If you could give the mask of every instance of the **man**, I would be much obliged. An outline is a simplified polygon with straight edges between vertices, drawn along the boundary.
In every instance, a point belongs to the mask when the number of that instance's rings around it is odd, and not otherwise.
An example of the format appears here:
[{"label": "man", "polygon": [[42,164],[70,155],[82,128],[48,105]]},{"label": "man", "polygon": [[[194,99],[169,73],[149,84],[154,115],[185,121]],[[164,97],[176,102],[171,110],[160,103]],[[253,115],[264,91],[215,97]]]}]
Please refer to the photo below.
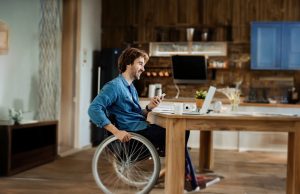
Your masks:
[{"label": "man", "polygon": [[[149,59],[149,57],[147,53],[141,50],[134,48],[128,48],[123,51],[118,60],[119,71],[122,72],[116,78],[106,84],[90,105],[88,112],[92,122],[101,128],[104,128],[118,138],[122,143],[130,140],[131,136],[129,132],[137,133],[147,138],[154,146],[160,156],[164,156],[165,152],[165,146],[166,130],[158,125],[150,124],[146,121],[147,115],[150,112],[161,103],[162,97],[158,96],[153,97],[148,105],[143,110],[139,104],[139,100],[137,92],[132,82],[135,80],[139,80],[141,75],[145,70],[145,65]],[[115,119],[116,125],[112,124],[107,115],[113,115]],[[164,168],[160,173],[159,177],[162,177],[166,173]],[[189,137],[189,131],[186,131],[186,144]]]},{"label": "man", "polygon": [[[131,136],[129,132],[134,132],[140,134],[148,139],[156,148],[159,153],[163,155],[165,148],[165,129],[155,124],[149,124],[146,120],[147,114],[160,104],[161,100],[162,100],[160,96],[156,96],[150,100],[150,102],[144,110],[140,106],[137,92],[133,84],[133,80],[139,80],[141,75],[145,70],[145,65],[149,59],[149,57],[146,52],[135,48],[128,48],[123,51],[118,60],[118,64],[120,73],[118,77],[107,83],[102,89],[95,99],[91,103],[88,111],[91,121],[99,127],[104,128],[118,138],[122,143],[130,140]],[[116,125],[112,124],[107,115],[113,115],[115,119]]]}]

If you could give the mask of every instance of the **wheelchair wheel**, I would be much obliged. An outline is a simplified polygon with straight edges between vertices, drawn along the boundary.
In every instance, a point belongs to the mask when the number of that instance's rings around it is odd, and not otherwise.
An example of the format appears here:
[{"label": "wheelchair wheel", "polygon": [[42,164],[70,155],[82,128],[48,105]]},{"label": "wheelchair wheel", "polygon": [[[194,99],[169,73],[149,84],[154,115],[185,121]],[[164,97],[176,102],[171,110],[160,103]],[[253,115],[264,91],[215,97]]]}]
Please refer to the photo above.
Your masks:
[{"label": "wheelchair wheel", "polygon": [[92,170],[95,181],[101,190],[105,193],[140,193],[142,194],[150,192],[158,177],[160,169],[160,160],[157,152],[151,142],[139,134],[131,133],[132,137],[129,142],[121,143],[114,135],[107,138],[100,144],[95,152],[92,164]]}]

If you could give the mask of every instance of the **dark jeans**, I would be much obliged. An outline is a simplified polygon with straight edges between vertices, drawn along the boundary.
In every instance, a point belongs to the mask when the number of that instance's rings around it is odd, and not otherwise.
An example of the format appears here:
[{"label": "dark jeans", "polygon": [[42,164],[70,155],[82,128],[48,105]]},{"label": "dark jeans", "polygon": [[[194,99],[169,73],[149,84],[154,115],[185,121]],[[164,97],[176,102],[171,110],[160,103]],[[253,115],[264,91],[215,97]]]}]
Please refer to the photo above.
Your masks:
[{"label": "dark jeans", "polygon": [[[150,124],[146,129],[138,131],[135,131],[135,133],[139,134],[147,138],[154,146],[158,152],[158,153],[161,157],[165,156],[166,133],[166,129],[155,124]],[[190,131],[186,131],[186,143],[185,141],[186,147],[189,137]]]}]

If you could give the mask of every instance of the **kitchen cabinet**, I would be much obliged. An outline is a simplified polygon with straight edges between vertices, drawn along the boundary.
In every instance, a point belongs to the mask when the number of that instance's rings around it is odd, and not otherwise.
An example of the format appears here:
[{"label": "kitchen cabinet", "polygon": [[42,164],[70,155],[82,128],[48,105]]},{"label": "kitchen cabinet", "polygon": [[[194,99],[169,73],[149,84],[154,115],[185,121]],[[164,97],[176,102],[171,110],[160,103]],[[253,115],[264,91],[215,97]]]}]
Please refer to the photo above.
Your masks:
[{"label": "kitchen cabinet", "polygon": [[251,69],[264,70],[300,70],[300,40],[298,37],[300,33],[300,22],[253,22],[251,26]]},{"label": "kitchen cabinet", "polygon": [[54,160],[57,156],[57,131],[58,121],[40,121],[38,122],[25,124],[15,125],[0,125],[0,176],[7,175],[12,175],[34,167]]}]

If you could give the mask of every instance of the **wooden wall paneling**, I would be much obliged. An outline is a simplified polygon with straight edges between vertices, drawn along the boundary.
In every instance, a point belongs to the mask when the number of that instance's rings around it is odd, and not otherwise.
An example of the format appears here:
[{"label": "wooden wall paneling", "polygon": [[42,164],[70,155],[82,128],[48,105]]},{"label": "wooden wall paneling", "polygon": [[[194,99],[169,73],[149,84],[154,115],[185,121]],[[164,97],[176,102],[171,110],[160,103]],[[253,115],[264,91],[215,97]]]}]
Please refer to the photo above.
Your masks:
[{"label": "wooden wall paneling", "polygon": [[155,26],[153,26],[154,30],[153,28],[154,41],[168,41],[170,23],[173,23],[168,21],[171,19],[172,21],[174,18],[173,14],[174,14],[175,10],[172,15],[166,16],[166,9],[169,9],[169,2],[164,0],[165,1],[160,1],[156,0],[153,8],[155,15],[154,13],[155,21]]},{"label": "wooden wall paneling", "polygon": [[258,4],[260,0],[248,0],[244,2],[243,13],[244,11],[244,26],[240,26],[242,27],[241,32],[241,41],[244,42],[250,42],[250,38],[251,24],[252,21],[257,21],[259,17],[259,15]]},{"label": "wooden wall paneling", "polygon": [[168,6],[168,2],[166,1],[160,1],[159,6],[156,6],[155,8],[156,13],[155,15],[157,19],[156,21],[156,25],[159,27],[161,27],[165,25],[169,25],[166,20],[165,15],[164,13],[167,6]]},{"label": "wooden wall paneling", "polygon": [[187,19],[187,15],[189,11],[190,12],[193,10],[187,10],[187,5],[189,5],[191,1],[192,0],[177,0],[177,9],[178,7],[177,14],[178,12],[177,17],[177,22],[175,23],[180,24],[190,24]]},{"label": "wooden wall paneling", "polygon": [[128,2],[128,0],[102,0],[102,8],[103,6],[102,13],[102,27],[111,26],[124,26],[126,22],[125,23],[127,16],[127,11],[125,8]]},{"label": "wooden wall paneling", "polygon": [[247,0],[245,3],[245,8],[244,12],[247,14],[245,14],[246,18],[245,18],[247,23],[249,23],[249,24],[253,21],[257,21],[259,18],[259,10],[258,6],[259,4],[257,3],[261,1],[259,0]]},{"label": "wooden wall paneling", "polygon": [[230,18],[228,18],[232,15],[230,14],[232,5],[230,4],[230,0],[217,0],[215,5],[215,9],[213,13],[211,13],[213,17],[217,18],[216,19],[215,24],[219,26],[222,26],[226,24]]},{"label": "wooden wall paneling", "polygon": [[178,21],[177,22],[178,16],[178,5],[177,1],[179,0],[164,0],[165,4],[166,3],[165,7],[163,6],[162,5],[163,21],[164,21],[163,24],[166,25],[176,25]]},{"label": "wooden wall paneling", "polygon": [[211,0],[211,1],[204,0],[203,3],[203,25],[209,26],[207,25],[209,25],[213,22],[213,18],[209,17],[212,16],[209,14],[213,12],[213,5],[215,0]]},{"label": "wooden wall paneling", "polygon": [[231,25],[232,9],[231,0],[214,0],[210,1],[204,1],[203,4],[198,5],[202,7],[203,16],[199,16],[204,19],[203,20],[202,25],[203,23],[203,27],[209,27],[210,29],[210,33],[212,37],[209,39],[216,41],[222,41],[226,40],[228,26]]},{"label": "wooden wall paneling", "polygon": [[249,43],[250,41],[250,23],[246,23],[244,24],[239,26],[239,42],[242,43]]},{"label": "wooden wall paneling", "polygon": [[[165,26],[177,25],[177,1],[179,0],[165,0],[161,1],[157,0],[154,0],[152,5],[151,9],[153,9],[155,20],[155,25],[160,27]],[[146,9],[150,9],[149,5],[147,6],[148,1],[146,0],[145,3],[146,6],[145,7]],[[144,11],[146,10],[141,10]]]},{"label": "wooden wall paneling", "polygon": [[101,40],[102,44],[102,48],[119,48],[123,46],[124,46],[125,41],[124,40],[125,32],[124,27],[117,27],[119,28],[113,27],[107,27],[102,29],[102,36]]},{"label": "wooden wall paneling", "polygon": [[200,1],[196,0],[178,0],[178,5],[177,3],[178,9],[177,20],[177,24],[182,24],[188,27],[190,26],[193,27],[198,25],[202,23],[201,18],[202,20],[202,10],[200,5]]},{"label": "wooden wall paneling", "polygon": [[300,20],[300,4],[299,0],[284,0],[283,5],[284,3],[283,9],[284,19],[288,21],[295,21]]},{"label": "wooden wall paneling", "polygon": [[[138,0],[126,0],[129,3],[127,3],[125,8],[123,9],[126,9],[126,15],[122,16],[126,18],[125,24],[128,25],[136,27],[138,22],[138,18],[139,4],[140,1]],[[126,1],[124,0],[122,0],[124,1]]]},{"label": "wooden wall paneling", "polygon": [[224,25],[228,20],[231,14],[231,5],[227,2],[231,2],[228,0],[213,0],[213,4],[210,4],[209,12],[205,14],[209,14],[209,17],[206,19],[210,20],[209,25]]},{"label": "wooden wall paneling", "polygon": [[[113,45],[118,41],[126,42],[173,41],[186,41],[185,27],[193,26],[197,27],[195,32],[197,37],[197,41],[201,40],[201,30],[206,27],[210,27],[214,29],[211,40],[219,41],[232,40],[237,43],[249,43],[250,37],[250,27],[251,21],[260,21],[265,20],[269,21],[288,20],[299,20],[300,14],[300,1],[296,0],[267,0],[263,1],[259,0],[166,0],[162,1],[154,0],[103,0],[103,28],[115,26],[118,32],[120,27],[126,28],[121,30],[119,35],[115,34],[113,30],[109,30],[111,37],[104,35],[108,32],[103,32],[104,36],[109,38],[104,41],[104,45],[108,45],[110,40]],[[228,32],[232,33],[232,38],[228,38]]]},{"label": "wooden wall paneling", "polygon": [[283,0],[265,0],[260,2],[260,17],[259,19],[263,21],[279,21],[283,19],[282,9],[283,7]]},{"label": "wooden wall paneling", "polygon": [[159,3],[157,3],[157,0],[145,0],[145,2],[151,2],[150,6],[151,6],[146,16],[146,30],[145,34],[146,42],[149,42],[156,41],[155,31],[155,27],[157,26],[157,8],[159,5]]},{"label": "wooden wall paneling", "polygon": [[240,0],[232,0],[232,22],[233,30],[232,28],[233,37],[233,41],[235,42],[239,42],[241,41],[240,34],[240,27],[239,29],[241,22],[241,14],[242,10],[241,9]]},{"label": "wooden wall paneling", "polygon": [[298,20],[299,22],[300,18],[300,10],[299,12],[300,8],[300,2],[299,1],[295,1],[295,6],[293,8],[295,9],[293,9],[295,20]]},{"label": "wooden wall paneling", "polygon": [[291,12],[287,11],[291,9],[290,7],[291,3],[291,1],[294,1],[292,0],[286,0],[284,1],[283,2],[283,9],[282,7],[283,15],[283,19],[286,20],[290,20]]},{"label": "wooden wall paneling", "polygon": [[138,35],[138,41],[142,42],[146,42],[155,41],[155,27],[157,22],[157,18],[156,15],[157,11],[156,8],[158,4],[156,0],[140,0],[139,8],[138,13],[138,23],[140,33],[139,31]]},{"label": "wooden wall paneling", "polygon": [[292,7],[292,11],[291,11],[293,15],[293,20],[295,21],[299,21],[300,19],[300,10],[299,12],[300,8],[300,2],[297,0],[293,0],[294,3],[293,4],[294,6]]},{"label": "wooden wall paneling", "polygon": [[133,25],[128,25],[130,26],[125,26],[124,29],[124,37],[123,35],[124,43],[126,44],[130,44],[134,43],[138,40],[137,36],[138,38],[138,32],[139,30],[137,26]]},{"label": "wooden wall paneling", "polygon": [[[202,7],[199,0],[191,0],[190,4],[188,4],[187,10],[188,12],[187,17],[187,21],[194,25],[198,25],[202,23],[202,16],[203,10],[202,12]],[[190,12],[188,11],[191,10]]]}]

